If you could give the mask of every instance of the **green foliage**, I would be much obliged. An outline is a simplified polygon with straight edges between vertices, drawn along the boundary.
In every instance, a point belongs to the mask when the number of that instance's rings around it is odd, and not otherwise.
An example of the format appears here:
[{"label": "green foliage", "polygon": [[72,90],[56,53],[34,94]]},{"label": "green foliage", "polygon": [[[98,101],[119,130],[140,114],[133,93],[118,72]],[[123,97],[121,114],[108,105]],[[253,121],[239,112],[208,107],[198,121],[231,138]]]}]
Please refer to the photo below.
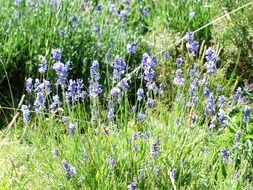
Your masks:
[{"label": "green foliage", "polygon": [[[57,7],[49,6],[49,0],[37,6],[26,6],[25,1],[21,0],[19,7],[12,1],[0,0],[0,83],[3,93],[0,104],[11,104],[8,98],[6,76],[3,69],[6,68],[14,92],[15,104],[21,95],[16,92],[22,91],[25,79],[30,76],[41,80],[49,78],[53,85],[57,78],[52,69],[53,61],[51,57],[51,50],[59,47],[62,51],[62,62],[72,61],[69,79],[84,78],[84,89],[89,89],[90,68],[92,61],[99,60],[100,82],[103,86],[103,95],[98,98],[88,98],[84,101],[68,102],[65,97],[65,88],[58,86],[51,89],[51,94],[46,96],[46,102],[42,113],[36,115],[33,111],[36,93],[27,94],[24,103],[31,106],[30,121],[27,125],[20,116],[16,121],[13,128],[0,131],[0,166],[3,170],[0,174],[0,189],[92,189],[126,189],[130,183],[137,182],[138,189],[253,189],[252,158],[253,126],[252,119],[244,122],[245,108],[252,108],[252,88],[246,87],[236,100],[232,100],[234,92],[244,79],[250,79],[252,51],[251,45],[252,35],[251,7],[235,14],[219,24],[207,27],[196,33],[195,37],[200,43],[200,50],[196,52],[196,57],[191,57],[183,41],[175,47],[167,49],[174,42],[184,36],[187,31],[194,31],[206,24],[218,15],[222,15],[222,7],[226,7],[226,11],[231,11],[247,1],[200,1],[156,0],[132,1],[131,8],[127,9],[124,1],[114,1],[118,15],[124,8],[128,10],[126,23],[108,11],[109,1],[105,0],[99,1],[58,1]],[[147,89],[142,68],[138,70],[144,51],[157,57],[158,63],[154,83],[165,82],[167,87],[164,93],[157,94]],[[112,94],[112,88],[118,85],[112,79],[112,69],[110,64],[116,55],[123,57],[128,65],[125,77],[129,77],[130,89],[122,92],[120,101],[116,101]],[[205,53],[209,46],[213,46],[215,53],[219,58],[217,74],[207,74]],[[41,56],[46,56],[49,70],[43,75],[37,72]],[[185,81],[183,86],[174,85],[175,71],[180,68]],[[52,96],[58,94],[62,102],[54,112],[50,110]],[[66,161],[77,170],[69,180],[67,175],[62,162]],[[195,78],[200,83],[195,93],[196,103],[189,107],[189,102],[193,100],[193,96],[190,92]],[[131,56],[127,54],[126,47],[129,42],[137,42],[137,52]],[[114,103],[115,117],[112,121],[108,121],[108,105],[110,100]],[[144,88],[145,96],[143,100],[137,100],[136,92],[139,87]],[[213,103],[208,102],[205,87],[208,87],[213,94]],[[148,108],[147,99],[151,97],[155,99],[156,103],[154,109]],[[208,104],[214,104],[215,113],[207,113]],[[145,114],[145,121],[138,120],[138,111]],[[177,57],[183,58],[183,66],[176,66]],[[199,70],[193,74],[189,74],[195,63]],[[74,135],[72,135],[69,127],[72,123],[76,126]],[[219,98],[224,95],[225,106],[219,105]],[[220,113],[224,113],[226,124],[220,122]],[[163,50],[171,55],[165,60],[162,55]],[[97,5],[102,5],[102,12],[96,11]],[[195,11],[195,16],[190,18],[190,11]],[[77,16],[77,22],[72,22],[73,16]],[[131,110],[136,105],[137,112]],[[53,154],[57,148],[59,155]],[[243,74],[237,77],[243,69]],[[249,101],[244,101],[244,96]],[[196,121],[192,120],[197,115]],[[37,3],[43,1],[31,1]],[[8,122],[8,116],[4,119]]]},{"label": "green foliage", "polygon": [[[239,80],[240,84],[247,83],[252,83],[253,79],[251,74],[253,70],[252,64],[253,48],[252,44],[253,34],[253,22],[251,18],[252,16],[252,10],[253,8],[251,4],[250,6],[246,8],[235,14],[225,17],[227,18],[216,27],[218,28],[214,28],[214,39],[220,42],[224,48],[224,57],[227,61],[230,68],[229,74],[233,72],[236,66],[236,74],[240,77]],[[223,7],[223,14],[231,11],[234,9],[244,5],[251,2],[246,0],[238,1],[234,1],[227,0],[219,2],[217,5]]]}]

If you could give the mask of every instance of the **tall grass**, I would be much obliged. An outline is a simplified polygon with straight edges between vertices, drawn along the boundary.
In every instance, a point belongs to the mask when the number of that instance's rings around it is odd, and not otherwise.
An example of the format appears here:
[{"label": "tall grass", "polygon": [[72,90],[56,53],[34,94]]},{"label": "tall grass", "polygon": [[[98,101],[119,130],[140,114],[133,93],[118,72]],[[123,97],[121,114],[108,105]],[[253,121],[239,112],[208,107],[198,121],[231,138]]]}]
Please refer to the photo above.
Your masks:
[{"label": "tall grass", "polygon": [[[194,37],[185,32],[199,28],[217,13],[212,8],[212,2],[207,5],[203,2],[155,1],[132,2],[129,10],[126,4],[115,2],[115,12],[108,11],[109,1],[85,2],[83,7],[81,1],[58,1],[57,6],[50,6],[51,1],[38,1],[38,7],[27,6],[23,0],[18,6],[12,2],[0,0],[4,4],[1,8],[11,14],[18,9],[19,17],[13,20],[9,29],[0,40],[4,40],[4,51],[0,58],[6,60],[6,68],[13,68],[12,63],[25,65],[24,83],[26,98],[21,110],[24,117],[17,120],[15,128],[1,131],[0,144],[1,154],[0,165],[3,169],[0,175],[0,189],[174,189],[252,189],[252,121],[250,117],[252,90],[247,87],[240,89],[234,81],[234,75],[228,78],[226,60],[222,58],[222,46],[209,43],[212,28],[207,28],[201,33],[196,33]],[[178,32],[183,39],[179,45],[170,49],[168,56],[154,56],[161,49],[156,31],[160,31],[158,27],[166,27],[168,18],[171,23],[171,33]],[[122,10],[128,11],[126,23],[120,16],[115,16]],[[97,10],[99,4],[103,5],[102,13]],[[196,15],[190,19],[190,11],[195,11]],[[29,85],[28,77],[33,77],[32,86]],[[147,43],[152,35],[154,40],[151,44]],[[46,73],[40,70],[47,66]],[[136,43],[136,50],[130,43]],[[8,14],[0,16],[8,19]],[[56,101],[56,94],[61,102]],[[59,48],[60,52],[56,52],[55,48]],[[62,28],[66,34],[62,35]]]}]

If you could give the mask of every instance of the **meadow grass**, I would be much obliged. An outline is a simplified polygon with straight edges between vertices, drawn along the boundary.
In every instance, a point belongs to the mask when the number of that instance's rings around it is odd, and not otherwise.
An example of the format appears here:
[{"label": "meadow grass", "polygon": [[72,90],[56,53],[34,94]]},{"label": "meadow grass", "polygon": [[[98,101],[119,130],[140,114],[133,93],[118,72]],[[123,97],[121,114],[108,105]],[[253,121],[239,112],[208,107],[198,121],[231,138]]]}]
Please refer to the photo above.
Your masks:
[{"label": "meadow grass", "polygon": [[[4,24],[0,26],[0,59],[8,74],[0,79],[0,85],[9,77],[15,100],[19,100],[15,95],[15,85],[19,84],[17,92],[27,95],[20,110],[20,115],[13,128],[3,129],[0,133],[0,189],[174,189],[252,189],[252,144],[253,124],[249,114],[252,107],[252,89],[248,86],[242,86],[236,74],[237,69],[240,65],[240,53],[236,54],[235,69],[231,69],[222,45],[212,41],[214,30],[211,25],[195,33],[191,33],[222,14],[222,10],[218,2],[164,0],[158,1],[124,1],[120,2],[98,1],[28,1],[10,1],[0,0],[0,17]],[[10,107],[8,101],[2,101],[0,109],[4,110]],[[22,82],[12,83],[19,78],[11,77],[18,72]],[[179,39],[180,43],[170,46]]]}]

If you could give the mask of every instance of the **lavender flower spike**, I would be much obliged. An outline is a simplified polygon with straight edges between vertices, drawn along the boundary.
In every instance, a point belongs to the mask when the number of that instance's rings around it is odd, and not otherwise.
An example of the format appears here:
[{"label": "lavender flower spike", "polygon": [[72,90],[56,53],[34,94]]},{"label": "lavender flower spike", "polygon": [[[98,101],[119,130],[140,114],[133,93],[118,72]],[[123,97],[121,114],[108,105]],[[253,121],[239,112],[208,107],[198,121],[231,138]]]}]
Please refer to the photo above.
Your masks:
[{"label": "lavender flower spike", "polygon": [[29,120],[30,113],[29,109],[27,105],[22,105],[21,109],[23,113],[23,119],[26,124],[28,124]]},{"label": "lavender flower spike", "polygon": [[74,136],[76,128],[76,125],[71,123],[69,126],[69,134],[72,138]]},{"label": "lavender flower spike", "polygon": [[218,60],[216,55],[215,50],[209,47],[206,51],[206,58],[207,62],[205,64],[207,71],[208,74],[212,74],[217,72],[217,62]]},{"label": "lavender flower spike", "polygon": [[159,152],[159,140],[154,140],[152,143],[151,147],[150,148],[150,155],[154,157],[158,156]]},{"label": "lavender flower spike", "polygon": [[26,91],[29,93],[31,93],[33,88],[33,83],[32,85],[33,79],[31,77],[27,79],[26,82]]},{"label": "lavender flower spike", "polygon": [[244,123],[248,123],[250,120],[250,110],[251,112],[250,108],[246,107],[244,110],[243,121]]},{"label": "lavender flower spike", "polygon": [[44,74],[46,72],[47,68],[47,62],[45,57],[43,56],[42,55],[39,66],[39,70],[38,71],[42,74]]},{"label": "lavender flower spike", "polygon": [[127,53],[131,55],[135,53],[136,49],[136,44],[134,43],[128,43],[127,46]]},{"label": "lavender flower spike", "polygon": [[52,57],[55,62],[59,62],[61,59],[62,54],[61,49],[57,48],[56,49],[52,49],[51,53],[52,51]]},{"label": "lavender flower spike", "polygon": [[185,82],[185,78],[183,78],[182,73],[183,75],[183,71],[181,69],[177,69],[179,70],[176,70],[176,74],[174,79],[173,82],[176,86],[183,86]]},{"label": "lavender flower spike", "polygon": [[127,190],[137,190],[137,182],[135,181],[133,182],[127,186]]},{"label": "lavender flower spike", "polygon": [[67,180],[70,180],[73,175],[77,173],[76,172],[75,167],[74,167],[68,163],[68,162],[64,160],[63,163],[63,167],[66,173],[66,176]]},{"label": "lavender flower spike", "polygon": [[97,98],[102,92],[102,86],[98,83],[100,78],[99,70],[97,69],[99,69],[99,65],[98,61],[94,60],[96,61],[93,61],[91,66],[90,69],[90,77],[89,84],[90,82],[89,89],[89,96],[92,98]]},{"label": "lavender flower spike", "polygon": [[225,148],[224,147],[221,151],[221,155],[223,159],[224,163],[228,163],[230,161],[229,154]]},{"label": "lavender flower spike", "polygon": [[53,71],[54,69],[58,77],[57,82],[57,84],[62,85],[64,85],[67,78],[68,73],[69,69],[69,63],[66,63],[65,65],[62,63],[58,61],[59,62],[56,62],[53,66]]}]

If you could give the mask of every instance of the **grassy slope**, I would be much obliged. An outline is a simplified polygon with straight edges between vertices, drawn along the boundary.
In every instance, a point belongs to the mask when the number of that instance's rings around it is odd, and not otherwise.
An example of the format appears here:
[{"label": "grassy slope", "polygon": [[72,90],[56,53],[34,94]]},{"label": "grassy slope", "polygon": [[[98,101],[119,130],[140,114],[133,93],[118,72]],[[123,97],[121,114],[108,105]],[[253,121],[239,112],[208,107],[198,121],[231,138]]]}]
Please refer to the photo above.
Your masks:
[{"label": "grassy slope", "polygon": [[[171,109],[159,103],[156,110],[149,114],[147,121],[144,125],[137,123],[131,114],[129,122],[119,122],[120,133],[113,132],[108,136],[105,132],[106,123],[101,125],[95,130],[82,123],[78,124],[78,130],[85,129],[85,134],[78,133],[74,138],[70,138],[66,131],[66,124],[60,123],[53,119],[48,120],[44,118],[35,121],[27,127],[23,126],[22,121],[18,123],[17,128],[11,130],[0,138],[0,166],[3,171],[0,175],[0,189],[120,189],[125,189],[137,176],[139,170],[143,169],[145,173],[144,178],[138,181],[138,188],[143,189],[172,189],[173,183],[169,174],[175,168],[177,172],[175,186],[179,189],[251,189],[253,180],[248,181],[245,179],[251,179],[250,164],[247,159],[248,154],[244,152],[245,148],[243,144],[238,147],[232,157],[238,158],[239,162],[235,159],[229,164],[224,164],[220,155],[221,148],[232,148],[235,135],[228,128],[224,134],[217,132],[211,133],[207,130],[207,126],[200,123],[192,130],[188,125],[189,116],[185,115],[184,109],[181,104],[175,104]],[[149,32],[143,37],[148,41],[155,44],[154,53],[159,52],[167,45],[167,34],[178,37],[188,23],[188,15],[190,10],[195,8],[193,3],[187,4],[187,10],[176,3],[180,1],[161,1],[155,13],[148,18],[145,24],[153,30]],[[149,141],[139,140],[135,142],[141,149],[135,153],[132,151],[133,145],[128,142],[134,132],[139,131],[150,131],[151,137]],[[210,14],[206,18],[206,10],[199,11],[201,19],[197,16],[194,21],[190,22],[190,26],[187,30],[195,29],[204,24],[218,12],[207,10]],[[65,159],[76,167],[77,173],[70,181],[66,181],[61,162]],[[150,158],[150,146],[155,139],[160,139],[160,152],[158,158]],[[111,172],[108,168],[107,159],[111,155],[116,161],[116,166]],[[172,20],[171,27],[176,30],[171,33],[166,29],[167,18]],[[210,29],[200,34],[199,38],[204,39],[210,37]],[[52,150],[57,147],[61,155],[57,158],[52,157]],[[17,37],[10,36],[9,46]],[[72,44],[72,41],[62,41],[63,44]],[[8,48],[12,51],[6,54],[12,55],[15,49]],[[40,43],[39,39],[32,47],[36,47]],[[239,115],[234,121],[235,125],[240,119]],[[234,178],[235,173],[240,175],[239,179]],[[166,65],[169,74],[171,65]],[[16,49],[17,54],[23,52]],[[154,174],[159,170],[158,177]],[[125,45],[119,45],[123,50]],[[163,10],[164,6],[170,10]],[[172,2],[175,7],[169,6]],[[182,167],[182,160],[186,160],[184,163]],[[26,38],[20,38],[21,42]],[[73,37],[73,41],[79,40]],[[65,46],[66,50],[71,46]],[[154,163],[150,167],[150,161]],[[165,15],[170,13],[169,18]],[[56,39],[52,38],[55,44]],[[221,84],[217,81],[216,85]],[[174,8],[179,6],[179,9]]]}]

